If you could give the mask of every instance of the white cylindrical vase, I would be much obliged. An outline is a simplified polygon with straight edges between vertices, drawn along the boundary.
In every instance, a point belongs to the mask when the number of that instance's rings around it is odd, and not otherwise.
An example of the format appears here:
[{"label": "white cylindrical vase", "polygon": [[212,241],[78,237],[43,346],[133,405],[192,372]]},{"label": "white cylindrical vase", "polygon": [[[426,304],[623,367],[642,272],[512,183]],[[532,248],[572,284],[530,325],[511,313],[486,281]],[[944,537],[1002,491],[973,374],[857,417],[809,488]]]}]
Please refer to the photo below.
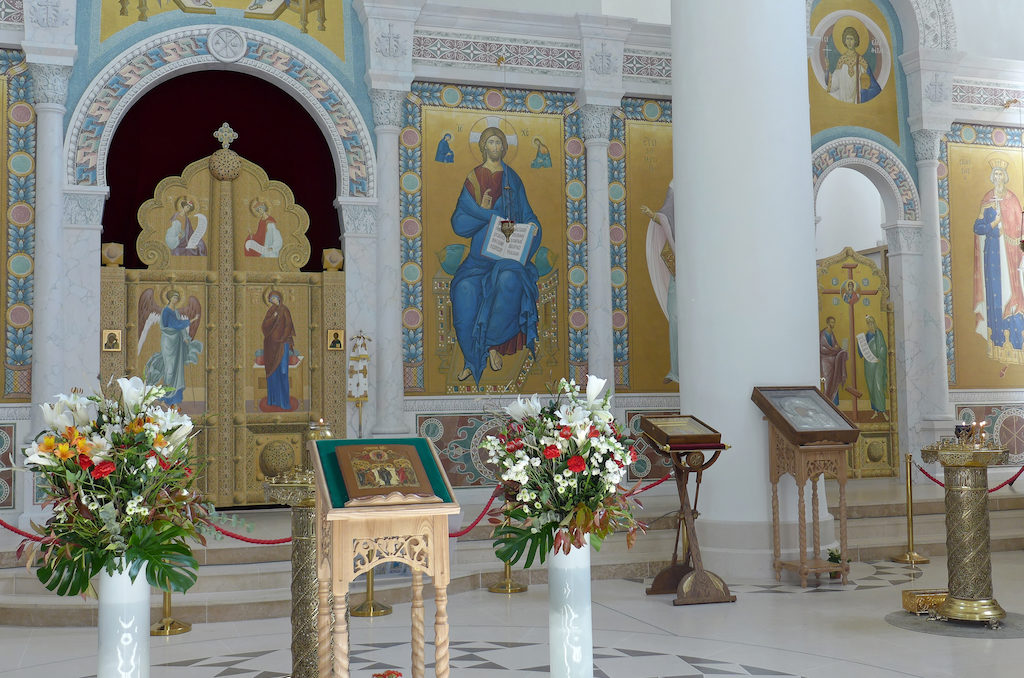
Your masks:
[{"label": "white cylindrical vase", "polygon": [[548,557],[550,672],[551,678],[594,678],[591,597],[591,553],[589,536],[587,534],[583,548],[572,548],[567,555],[558,550]]},{"label": "white cylindrical vase", "polygon": [[98,603],[98,665],[97,678],[148,678],[150,673],[149,660],[150,632],[150,587],[145,574],[145,565],[140,571],[133,583],[128,574],[129,567],[125,566],[122,572],[109,575],[103,570],[97,577]]}]

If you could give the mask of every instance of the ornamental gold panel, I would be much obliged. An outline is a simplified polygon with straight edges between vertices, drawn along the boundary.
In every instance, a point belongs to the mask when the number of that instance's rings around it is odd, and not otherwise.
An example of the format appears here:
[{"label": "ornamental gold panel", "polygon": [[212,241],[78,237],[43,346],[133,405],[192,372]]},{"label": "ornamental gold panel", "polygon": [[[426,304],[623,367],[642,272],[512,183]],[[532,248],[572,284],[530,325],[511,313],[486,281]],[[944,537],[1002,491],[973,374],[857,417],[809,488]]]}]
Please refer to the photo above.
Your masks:
[{"label": "ornamental gold panel", "polygon": [[323,328],[345,329],[345,273],[335,270],[313,273],[300,270],[310,258],[309,218],[287,185],[269,178],[267,172],[226,147],[188,165],[180,175],[162,179],[138,212],[141,231],[135,244],[145,269],[128,271],[119,265],[104,266],[101,272],[102,327],[123,331],[122,350],[101,353],[101,379],[132,374],[172,389],[165,401],[193,417],[199,429],[194,445],[203,473],[199,485],[218,507],[266,504],[262,482],[300,464],[304,436],[310,420],[326,419],[340,438],[345,436],[346,350],[326,351]]}]

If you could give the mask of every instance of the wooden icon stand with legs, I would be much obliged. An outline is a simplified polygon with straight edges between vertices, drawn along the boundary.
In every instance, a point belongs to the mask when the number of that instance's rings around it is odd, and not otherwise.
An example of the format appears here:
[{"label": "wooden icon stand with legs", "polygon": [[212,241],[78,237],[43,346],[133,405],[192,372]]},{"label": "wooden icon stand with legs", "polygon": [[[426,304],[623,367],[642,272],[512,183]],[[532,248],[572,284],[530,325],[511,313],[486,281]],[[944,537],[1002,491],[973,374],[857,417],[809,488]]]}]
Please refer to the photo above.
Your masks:
[{"label": "wooden icon stand with legs", "polygon": [[[460,511],[433,445],[425,438],[373,439],[316,440],[308,443],[316,474],[318,589],[318,675],[322,678],[350,678],[348,592],[353,579],[385,562],[401,562],[412,569],[412,678],[425,678],[425,659],[423,575],[431,576],[435,598],[434,645],[434,674],[439,678],[450,677],[447,587],[450,577],[448,538],[448,516]],[[335,618],[331,631],[331,612]],[[333,609],[329,602],[333,593]]]},{"label": "wooden icon stand with legs", "polygon": [[[733,602],[737,599],[729,590],[727,584],[718,576],[704,569],[694,522],[702,472],[715,462],[726,445],[720,443],[720,434],[699,420],[689,415],[641,417],[641,429],[659,452],[669,455],[672,462],[680,503],[675,544],[671,564],[656,575],[651,587],[645,591],[650,595],[677,593],[674,605],[726,602]],[[697,489],[693,504],[689,500],[688,483],[689,473],[696,473]],[[680,563],[678,559],[680,541],[683,542],[684,561]],[[709,461],[705,456],[705,451],[714,451]]]},{"label": "wooden icon stand with legs", "polygon": [[[769,423],[769,471],[772,488],[773,546],[773,567],[780,582],[782,569],[793,569],[800,578],[801,586],[806,587],[808,575],[818,576],[823,573],[840,572],[843,585],[848,581],[846,502],[845,490],[848,452],[859,436],[859,429],[814,386],[754,387],[751,399],[761,409]],[[828,471],[835,476],[839,486],[839,518],[840,563],[824,560],[821,553],[817,478]],[[797,516],[799,549],[797,561],[782,560],[781,531],[778,492],[778,482],[785,473],[792,475],[797,484],[798,498]],[[805,489],[809,481],[812,489],[812,532],[813,550],[808,558]]]}]

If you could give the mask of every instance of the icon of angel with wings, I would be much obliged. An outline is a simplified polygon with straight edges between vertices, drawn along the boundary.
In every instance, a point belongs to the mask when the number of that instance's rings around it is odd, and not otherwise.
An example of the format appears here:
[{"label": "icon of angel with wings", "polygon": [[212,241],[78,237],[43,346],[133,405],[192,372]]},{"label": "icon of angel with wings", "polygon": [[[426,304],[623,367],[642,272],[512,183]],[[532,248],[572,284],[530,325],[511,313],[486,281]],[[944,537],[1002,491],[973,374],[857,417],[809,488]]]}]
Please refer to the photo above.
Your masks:
[{"label": "icon of angel with wings", "polygon": [[203,348],[203,343],[195,339],[202,314],[201,304],[195,296],[189,296],[187,303],[181,309],[182,292],[170,286],[160,295],[165,304],[161,309],[153,288],[145,289],[140,296],[138,307],[138,318],[139,336],[137,354],[141,353],[150,330],[155,326],[160,327],[160,349],[147,360],[144,372],[145,382],[156,385],[161,384],[172,390],[162,401],[170,405],[182,403],[185,386],[185,365],[197,363]]}]

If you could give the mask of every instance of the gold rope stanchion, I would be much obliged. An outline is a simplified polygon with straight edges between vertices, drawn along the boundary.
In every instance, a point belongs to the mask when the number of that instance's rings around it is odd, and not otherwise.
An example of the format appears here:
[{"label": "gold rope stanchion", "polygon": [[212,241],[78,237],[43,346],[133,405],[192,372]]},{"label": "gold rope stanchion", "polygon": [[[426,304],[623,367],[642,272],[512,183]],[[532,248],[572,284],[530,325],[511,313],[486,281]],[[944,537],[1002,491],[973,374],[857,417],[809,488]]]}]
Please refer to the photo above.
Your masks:
[{"label": "gold rope stanchion", "polygon": [[524,592],[528,590],[528,585],[521,584],[512,579],[511,572],[511,566],[508,562],[504,562],[504,578],[498,582],[488,587],[488,591],[495,593],[510,594]]},{"label": "gold rope stanchion", "polygon": [[168,636],[186,633],[191,630],[191,624],[177,620],[172,617],[171,606],[171,592],[163,591],[163,604],[162,619],[151,626],[151,636]]},{"label": "gold rope stanchion", "polygon": [[373,617],[384,616],[392,613],[392,608],[388,605],[374,600],[374,571],[371,569],[366,572],[366,584],[367,588],[366,599],[363,603],[355,607],[350,610],[350,615],[357,617]]},{"label": "gold rope stanchion", "polygon": [[894,562],[913,565],[930,563],[930,559],[917,553],[914,548],[913,515],[913,499],[911,478],[912,464],[912,456],[909,452],[905,455],[906,463],[906,497],[907,533],[907,551],[903,554],[890,559]]}]

